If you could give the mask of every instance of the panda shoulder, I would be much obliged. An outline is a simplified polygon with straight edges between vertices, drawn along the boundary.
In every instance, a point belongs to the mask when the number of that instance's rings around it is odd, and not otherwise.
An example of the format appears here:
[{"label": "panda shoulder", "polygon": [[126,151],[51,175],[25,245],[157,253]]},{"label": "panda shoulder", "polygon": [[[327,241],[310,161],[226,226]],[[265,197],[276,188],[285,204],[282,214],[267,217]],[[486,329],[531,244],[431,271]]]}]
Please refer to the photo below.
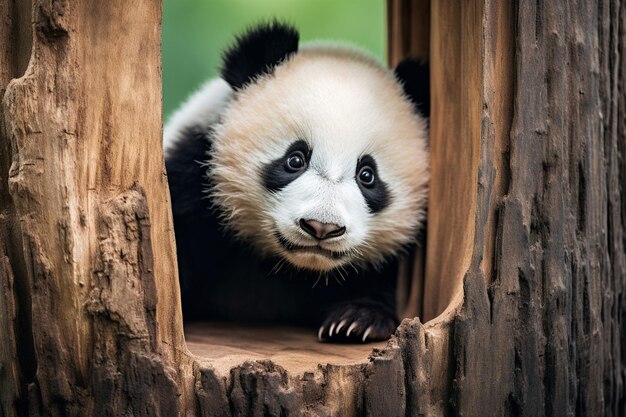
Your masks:
[{"label": "panda shoulder", "polygon": [[163,141],[163,145],[166,155],[173,149],[177,143],[189,136],[189,132],[208,132],[213,124],[218,121],[222,113],[232,97],[233,91],[227,82],[220,78],[215,78],[208,81],[197,91],[188,98],[173,114],[169,119],[164,128]]}]

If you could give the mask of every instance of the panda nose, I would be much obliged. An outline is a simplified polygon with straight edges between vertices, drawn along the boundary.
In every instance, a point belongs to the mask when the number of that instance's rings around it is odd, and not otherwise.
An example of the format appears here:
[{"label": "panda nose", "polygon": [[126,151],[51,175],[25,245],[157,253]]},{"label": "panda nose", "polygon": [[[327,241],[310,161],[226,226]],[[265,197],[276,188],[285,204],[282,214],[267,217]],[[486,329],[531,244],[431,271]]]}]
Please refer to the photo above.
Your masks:
[{"label": "panda nose", "polygon": [[347,228],[332,224],[319,222],[311,219],[307,220],[301,219],[299,223],[301,228],[310,235],[316,238],[321,240],[330,238],[334,237],[338,237],[344,234]]}]

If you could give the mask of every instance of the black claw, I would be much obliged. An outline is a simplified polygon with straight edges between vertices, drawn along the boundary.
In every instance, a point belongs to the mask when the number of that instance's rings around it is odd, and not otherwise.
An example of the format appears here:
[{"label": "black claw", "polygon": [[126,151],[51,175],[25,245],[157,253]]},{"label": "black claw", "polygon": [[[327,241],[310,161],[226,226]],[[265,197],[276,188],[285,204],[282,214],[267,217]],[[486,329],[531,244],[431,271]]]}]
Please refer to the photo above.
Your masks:
[{"label": "black claw", "polygon": [[[360,343],[379,340],[386,340],[392,335],[398,325],[398,321],[394,314],[390,312],[382,306],[372,303],[353,303],[342,305],[336,308],[329,314],[318,332],[318,336],[321,342],[346,343]],[[336,328],[345,321],[339,330]]]}]

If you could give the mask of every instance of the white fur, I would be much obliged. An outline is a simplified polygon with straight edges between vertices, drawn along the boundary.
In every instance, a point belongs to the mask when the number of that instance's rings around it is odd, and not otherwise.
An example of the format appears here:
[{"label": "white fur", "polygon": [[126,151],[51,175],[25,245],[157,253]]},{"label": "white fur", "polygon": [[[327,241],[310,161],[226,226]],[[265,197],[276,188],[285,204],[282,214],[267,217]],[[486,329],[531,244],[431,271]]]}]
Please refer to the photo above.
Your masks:
[{"label": "white fur", "polygon": [[230,99],[234,90],[222,79],[218,78],[207,81],[201,88],[188,98],[170,118],[167,123],[164,129],[163,144],[165,152],[169,151],[185,132],[185,129],[192,128],[207,128],[216,122]]}]

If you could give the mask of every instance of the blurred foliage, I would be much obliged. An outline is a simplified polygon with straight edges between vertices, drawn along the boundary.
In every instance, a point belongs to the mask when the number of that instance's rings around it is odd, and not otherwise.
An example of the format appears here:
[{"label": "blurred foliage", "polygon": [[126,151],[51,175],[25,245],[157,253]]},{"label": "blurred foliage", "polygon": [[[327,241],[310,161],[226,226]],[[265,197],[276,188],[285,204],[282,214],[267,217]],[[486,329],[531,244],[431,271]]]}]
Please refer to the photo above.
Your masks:
[{"label": "blurred foliage", "polygon": [[255,23],[276,18],[291,23],[299,29],[302,41],[325,39],[347,41],[366,49],[383,60],[385,56],[385,2],[381,0],[164,0],[162,41],[163,61],[163,112],[165,119],[177,108],[184,99],[207,79],[216,76],[222,50],[231,44],[234,36]]}]

